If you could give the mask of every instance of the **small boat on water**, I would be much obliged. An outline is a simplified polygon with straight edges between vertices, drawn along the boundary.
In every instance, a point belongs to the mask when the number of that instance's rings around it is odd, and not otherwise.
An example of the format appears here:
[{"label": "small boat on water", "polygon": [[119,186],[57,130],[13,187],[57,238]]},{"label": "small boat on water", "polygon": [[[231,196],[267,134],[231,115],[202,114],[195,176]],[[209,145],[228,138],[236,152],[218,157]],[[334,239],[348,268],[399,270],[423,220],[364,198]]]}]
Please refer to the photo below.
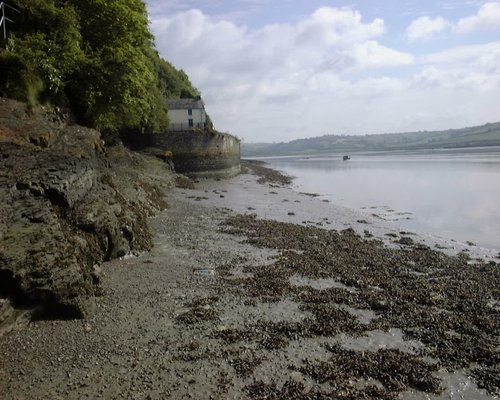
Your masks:
[{"label": "small boat on water", "polygon": [[350,160],[350,156],[348,155],[344,155],[343,157],[343,161],[345,161]]}]

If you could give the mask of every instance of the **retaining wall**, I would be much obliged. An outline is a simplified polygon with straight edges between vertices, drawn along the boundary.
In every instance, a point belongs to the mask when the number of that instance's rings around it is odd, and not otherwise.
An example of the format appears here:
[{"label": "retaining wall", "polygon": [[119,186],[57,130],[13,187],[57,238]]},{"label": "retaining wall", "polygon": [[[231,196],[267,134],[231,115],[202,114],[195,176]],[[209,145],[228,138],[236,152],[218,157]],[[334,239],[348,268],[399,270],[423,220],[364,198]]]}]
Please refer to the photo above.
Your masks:
[{"label": "retaining wall", "polygon": [[184,173],[188,175],[201,176],[231,176],[237,174],[240,170],[240,141],[235,137],[225,133],[198,131],[188,131],[170,132],[154,134],[129,134],[123,140],[134,150],[142,150],[153,147],[162,151],[169,150],[172,152],[172,158],[177,172]]}]

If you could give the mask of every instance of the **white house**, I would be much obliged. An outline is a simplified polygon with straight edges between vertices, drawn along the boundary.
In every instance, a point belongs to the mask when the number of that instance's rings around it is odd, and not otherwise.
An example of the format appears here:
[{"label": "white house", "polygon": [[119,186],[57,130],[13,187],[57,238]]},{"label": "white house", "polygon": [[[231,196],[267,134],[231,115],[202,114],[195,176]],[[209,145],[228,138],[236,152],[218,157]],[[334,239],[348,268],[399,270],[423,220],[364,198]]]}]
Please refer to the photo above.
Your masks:
[{"label": "white house", "polygon": [[174,131],[180,131],[198,129],[205,129],[207,126],[207,116],[203,101],[200,99],[168,99],[167,104],[169,120],[169,130]]}]

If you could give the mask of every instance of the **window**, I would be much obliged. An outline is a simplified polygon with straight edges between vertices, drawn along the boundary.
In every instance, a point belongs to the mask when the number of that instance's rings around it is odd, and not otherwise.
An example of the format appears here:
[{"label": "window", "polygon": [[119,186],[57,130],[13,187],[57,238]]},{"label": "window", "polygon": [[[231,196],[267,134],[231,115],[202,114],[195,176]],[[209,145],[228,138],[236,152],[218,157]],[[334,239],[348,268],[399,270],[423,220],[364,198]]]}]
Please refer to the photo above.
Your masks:
[{"label": "window", "polygon": [[189,116],[193,115],[193,111],[190,107],[188,110],[188,115],[191,115]]},{"label": "window", "polygon": [[188,121],[189,125],[189,127],[193,127],[194,126],[193,121],[193,119],[189,119]]}]

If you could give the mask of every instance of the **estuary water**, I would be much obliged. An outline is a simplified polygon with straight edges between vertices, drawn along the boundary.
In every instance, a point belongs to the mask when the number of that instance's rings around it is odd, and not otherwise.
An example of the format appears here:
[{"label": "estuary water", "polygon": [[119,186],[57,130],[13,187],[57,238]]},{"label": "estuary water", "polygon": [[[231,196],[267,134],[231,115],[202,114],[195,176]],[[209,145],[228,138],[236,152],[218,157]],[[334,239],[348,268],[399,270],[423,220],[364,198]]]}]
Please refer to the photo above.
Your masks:
[{"label": "estuary water", "polygon": [[415,151],[407,152],[377,152],[351,153],[349,161],[342,161],[342,154],[269,158],[262,159],[273,167],[295,177],[294,184],[298,191],[316,193],[335,204],[362,210],[373,217],[395,221],[405,230],[427,233],[447,239],[473,243],[479,246],[500,250],[500,147]]}]

